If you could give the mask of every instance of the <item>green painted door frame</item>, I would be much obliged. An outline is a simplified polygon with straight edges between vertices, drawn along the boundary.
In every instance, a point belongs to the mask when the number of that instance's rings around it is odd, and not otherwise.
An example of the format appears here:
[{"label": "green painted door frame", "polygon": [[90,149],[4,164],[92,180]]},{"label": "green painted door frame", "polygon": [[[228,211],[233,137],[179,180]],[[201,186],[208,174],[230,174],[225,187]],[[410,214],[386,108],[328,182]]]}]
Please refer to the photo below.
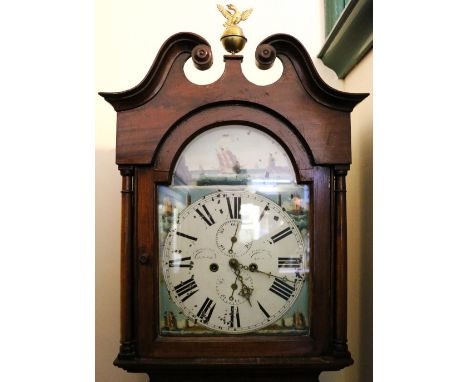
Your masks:
[{"label": "green painted door frame", "polygon": [[348,2],[338,20],[334,22],[322,49],[318,55],[327,66],[334,70],[340,79],[344,78],[372,47],[373,43],[373,0],[325,0],[325,9],[326,13],[325,20],[326,29],[328,24],[332,22],[332,15],[327,16],[327,7],[332,10],[332,13],[337,11],[340,2]]},{"label": "green painted door frame", "polygon": [[325,35],[328,36],[336,22],[339,18],[344,10],[345,6],[350,0],[324,0],[325,20]]}]

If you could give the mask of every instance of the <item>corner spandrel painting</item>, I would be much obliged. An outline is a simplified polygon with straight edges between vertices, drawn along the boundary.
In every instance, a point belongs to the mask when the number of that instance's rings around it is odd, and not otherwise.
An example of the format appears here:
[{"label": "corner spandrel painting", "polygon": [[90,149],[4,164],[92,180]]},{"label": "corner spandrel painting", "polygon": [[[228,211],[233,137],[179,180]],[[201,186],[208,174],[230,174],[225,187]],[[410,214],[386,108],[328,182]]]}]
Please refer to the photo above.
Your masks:
[{"label": "corner spandrel painting", "polygon": [[[285,151],[272,137],[258,129],[245,126],[231,125],[211,129],[201,134],[188,144],[180,156],[174,171],[172,186],[157,186],[158,201],[158,225],[160,253],[162,253],[166,237],[177,221],[180,214],[186,207],[207,195],[220,191],[246,191],[262,195],[280,206],[292,219],[299,230],[306,245],[306,257],[308,263],[310,255],[309,218],[310,198],[308,186],[297,184],[295,173],[290,160]],[[159,318],[161,335],[175,336],[206,335],[221,335],[223,334],[198,324],[184,315],[182,311],[171,299],[162,275],[160,274]],[[310,326],[308,314],[309,306],[309,282],[306,280],[295,302],[279,320],[248,335],[308,335]]]},{"label": "corner spandrel painting", "polygon": [[201,186],[222,184],[227,185],[270,184],[286,184],[295,183],[295,174],[290,161],[283,148],[269,135],[257,129],[244,126],[231,125],[214,129],[207,134],[202,134],[196,138],[186,147],[177,164],[173,181],[173,185],[192,185]]}]

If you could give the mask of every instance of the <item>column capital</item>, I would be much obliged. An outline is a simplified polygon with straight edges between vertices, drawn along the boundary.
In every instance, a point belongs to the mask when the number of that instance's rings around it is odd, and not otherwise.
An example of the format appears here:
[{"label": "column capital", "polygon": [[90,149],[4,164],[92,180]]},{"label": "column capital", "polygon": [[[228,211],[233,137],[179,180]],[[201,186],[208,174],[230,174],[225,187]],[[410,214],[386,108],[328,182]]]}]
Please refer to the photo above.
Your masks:
[{"label": "column capital", "polygon": [[339,164],[333,166],[334,170],[334,175],[337,176],[346,176],[350,168],[350,165],[348,164]]},{"label": "column capital", "polygon": [[121,176],[133,176],[134,174],[134,167],[129,165],[119,165],[118,168],[120,172]]}]

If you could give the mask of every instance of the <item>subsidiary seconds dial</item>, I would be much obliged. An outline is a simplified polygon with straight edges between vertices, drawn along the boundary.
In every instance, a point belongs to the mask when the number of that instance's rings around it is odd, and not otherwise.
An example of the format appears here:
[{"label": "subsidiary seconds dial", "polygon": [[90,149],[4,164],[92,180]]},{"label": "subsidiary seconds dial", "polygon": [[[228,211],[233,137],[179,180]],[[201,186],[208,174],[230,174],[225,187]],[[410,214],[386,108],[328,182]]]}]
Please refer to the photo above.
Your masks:
[{"label": "subsidiary seconds dial", "polygon": [[246,253],[251,248],[253,239],[252,235],[252,231],[246,229],[242,229],[242,222],[239,215],[239,219],[232,219],[228,220],[222,224],[217,231],[216,236],[216,243],[219,250],[224,254],[231,257],[239,257]]},{"label": "subsidiary seconds dial", "polygon": [[265,327],[281,318],[292,305],[301,291],[306,271],[305,247],[301,234],[291,218],[282,208],[264,196],[244,191],[218,192],[201,198],[181,212],[165,241],[162,262],[163,274],[170,296],[186,316],[198,323],[211,329],[227,333],[245,333]]}]

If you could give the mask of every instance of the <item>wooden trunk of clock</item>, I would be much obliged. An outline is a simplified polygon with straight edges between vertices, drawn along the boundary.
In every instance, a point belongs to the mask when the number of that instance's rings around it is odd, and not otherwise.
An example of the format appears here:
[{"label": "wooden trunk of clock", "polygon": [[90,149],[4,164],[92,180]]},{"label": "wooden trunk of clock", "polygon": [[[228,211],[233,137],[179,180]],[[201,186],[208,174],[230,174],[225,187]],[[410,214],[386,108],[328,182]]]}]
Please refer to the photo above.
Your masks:
[{"label": "wooden trunk of clock", "polygon": [[[225,56],[225,71],[220,79],[210,85],[195,85],[186,79],[183,69],[185,62],[191,57],[198,68],[207,69],[212,61],[210,48],[205,40],[195,34],[183,33],[173,36],[164,44],[145,79],[134,88],[120,93],[100,93],[117,111],[117,161],[122,177],[121,286],[121,347],[114,364],[128,371],[149,373],[151,381],[206,381],[211,379],[271,381],[296,380],[318,381],[319,372],[342,369],[353,362],[347,346],[347,264],[346,241],[346,176],[351,160],[350,131],[350,112],[367,94],[344,93],[331,88],[321,80],[303,46],[290,35],[274,35],[264,40],[257,50],[256,57],[259,68],[268,70],[276,57],[283,63],[283,76],[272,85],[258,86],[245,79],[241,69],[242,56]],[[297,184],[307,185],[310,193],[309,220],[310,255],[308,265],[308,334],[292,336],[243,335],[177,336],[162,335],[159,318],[160,298],[161,257],[158,233],[158,187],[171,184],[175,167],[181,153],[193,139],[206,132],[227,125],[248,126],[272,137],[287,153],[294,168]]]}]

